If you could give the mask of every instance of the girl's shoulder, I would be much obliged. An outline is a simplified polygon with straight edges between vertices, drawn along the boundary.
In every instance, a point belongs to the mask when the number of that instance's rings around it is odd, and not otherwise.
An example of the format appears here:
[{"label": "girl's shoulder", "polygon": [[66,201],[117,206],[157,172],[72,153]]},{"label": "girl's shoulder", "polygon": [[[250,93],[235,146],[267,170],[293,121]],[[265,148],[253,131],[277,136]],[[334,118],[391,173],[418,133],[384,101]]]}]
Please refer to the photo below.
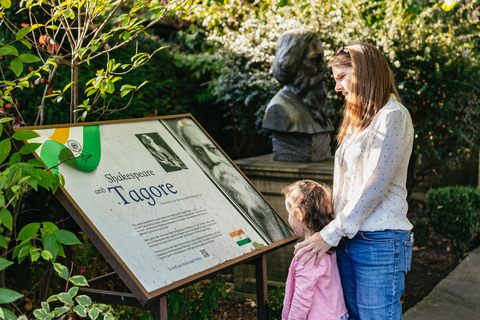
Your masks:
[{"label": "girl's shoulder", "polygon": [[334,251],[332,254],[326,253],[323,255],[318,266],[316,268],[314,265],[315,260],[316,256],[311,259],[306,263],[304,265],[304,259],[305,261],[306,257],[310,251],[306,253],[299,259],[294,263],[294,269],[298,272],[312,271],[318,274],[322,274],[323,273],[325,269],[329,269],[331,264],[332,264],[332,260],[336,260],[336,254]]}]

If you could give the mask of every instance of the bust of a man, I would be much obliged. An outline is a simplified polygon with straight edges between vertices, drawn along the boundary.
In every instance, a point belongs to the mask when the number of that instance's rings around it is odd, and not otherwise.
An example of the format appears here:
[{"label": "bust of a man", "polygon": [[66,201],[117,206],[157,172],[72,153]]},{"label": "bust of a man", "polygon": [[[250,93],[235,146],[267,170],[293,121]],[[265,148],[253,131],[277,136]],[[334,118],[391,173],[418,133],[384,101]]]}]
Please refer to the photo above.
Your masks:
[{"label": "bust of a man", "polygon": [[318,35],[314,32],[301,29],[286,31],[278,40],[275,58],[272,68],[273,75],[284,87],[273,98],[268,105],[263,120],[263,127],[273,130],[274,159],[281,161],[301,161],[305,162],[316,161],[330,157],[331,153],[329,146],[330,140],[330,132],[333,131],[333,126],[329,118],[329,110],[327,104],[326,76],[324,72],[323,47]]}]

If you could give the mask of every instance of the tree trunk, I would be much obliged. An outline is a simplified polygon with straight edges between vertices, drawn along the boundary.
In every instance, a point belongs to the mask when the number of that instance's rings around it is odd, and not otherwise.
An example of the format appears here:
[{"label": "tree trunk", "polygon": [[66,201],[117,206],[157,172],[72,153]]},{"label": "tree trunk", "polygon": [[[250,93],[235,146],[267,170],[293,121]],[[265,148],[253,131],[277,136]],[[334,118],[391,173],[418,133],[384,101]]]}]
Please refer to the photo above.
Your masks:
[{"label": "tree trunk", "polygon": [[70,123],[77,123],[76,119],[77,119],[75,112],[78,106],[78,95],[79,91],[78,80],[78,58],[76,54],[72,60],[71,75],[71,82],[73,82],[72,86],[70,87],[71,91],[71,96],[70,117]]}]

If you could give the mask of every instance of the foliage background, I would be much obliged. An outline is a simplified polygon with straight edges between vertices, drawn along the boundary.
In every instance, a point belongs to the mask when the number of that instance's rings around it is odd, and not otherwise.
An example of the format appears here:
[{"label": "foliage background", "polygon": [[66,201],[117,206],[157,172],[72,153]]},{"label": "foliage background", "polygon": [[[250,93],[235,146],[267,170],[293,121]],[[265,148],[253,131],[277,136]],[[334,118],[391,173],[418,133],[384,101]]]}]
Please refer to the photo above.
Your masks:
[{"label": "foliage background", "polygon": [[[154,26],[149,35],[137,38],[142,51],[151,52],[164,45],[169,47],[154,55],[148,66],[135,70],[128,75],[128,82],[137,84],[149,81],[133,99],[130,108],[99,119],[93,114],[87,116],[86,121],[90,121],[187,113],[192,113],[227,153],[234,159],[272,152],[268,132],[260,128],[265,105],[281,87],[270,74],[270,67],[274,57],[277,39],[283,32],[295,28],[306,28],[316,31],[324,43],[326,60],[330,58],[338,47],[356,41],[368,41],[379,47],[384,53],[396,76],[400,93],[412,116],[415,128],[415,147],[409,172],[409,191],[428,179],[435,184],[440,180],[431,179],[445,172],[444,167],[461,168],[468,160],[476,157],[480,140],[479,78],[480,74],[480,12],[478,0],[451,1],[413,0],[393,1],[312,0],[288,1],[257,0],[253,1],[227,0],[222,5],[205,1],[194,1],[190,11],[180,19],[176,17],[168,18]],[[22,117],[27,125],[32,125],[38,112],[38,98],[43,92],[42,84],[16,94]],[[32,210],[46,220],[55,220],[50,194],[39,192],[25,202],[25,210]],[[46,124],[68,123],[67,104],[47,100]],[[333,91],[334,85],[333,79],[329,78],[329,100],[334,126],[338,127],[344,101]],[[105,60],[98,59],[80,69],[80,84],[92,78],[97,70],[104,67]],[[132,44],[112,53],[111,57],[122,63],[129,63],[136,46]],[[60,69],[53,85],[57,91],[70,82],[69,70]],[[22,283],[14,283],[18,287],[31,287],[40,277],[42,266],[33,267],[33,276]],[[6,78],[13,78],[6,58],[0,61]],[[7,43],[14,35],[0,27],[0,40]],[[25,225],[37,218],[22,213],[18,225]],[[26,20],[23,15],[13,15],[9,18],[20,26]],[[14,270],[15,279],[20,279],[29,266]],[[78,259],[76,268],[92,269],[87,262]],[[126,98],[114,97],[111,105],[124,105]],[[445,7],[446,2],[455,4],[452,8]],[[14,111],[0,109],[3,114]]]}]

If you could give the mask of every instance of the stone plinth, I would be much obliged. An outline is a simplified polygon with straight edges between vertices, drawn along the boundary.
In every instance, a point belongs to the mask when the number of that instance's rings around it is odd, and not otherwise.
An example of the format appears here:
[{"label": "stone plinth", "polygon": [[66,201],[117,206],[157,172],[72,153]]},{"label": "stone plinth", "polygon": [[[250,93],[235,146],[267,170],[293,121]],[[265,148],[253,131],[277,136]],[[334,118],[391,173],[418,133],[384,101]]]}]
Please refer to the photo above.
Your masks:
[{"label": "stone plinth", "polygon": [[[313,162],[280,162],[272,160],[274,155],[270,154],[251,158],[241,159],[235,161],[236,165],[240,168],[253,184],[265,197],[270,204],[281,216],[286,221],[288,221],[288,214],[285,207],[284,198],[281,194],[282,189],[289,184],[302,179],[311,179],[331,185],[333,180],[333,157],[323,161]],[[279,286],[284,286],[287,276],[294,249],[292,244],[267,254],[267,275],[269,290],[277,288]],[[248,265],[241,265],[234,268],[234,293],[239,294],[255,294],[255,270],[254,266]]]},{"label": "stone plinth", "polygon": [[278,161],[309,162],[321,161],[329,158],[331,155],[330,141],[331,142],[330,132],[315,133],[315,134],[272,131],[273,160]]}]

